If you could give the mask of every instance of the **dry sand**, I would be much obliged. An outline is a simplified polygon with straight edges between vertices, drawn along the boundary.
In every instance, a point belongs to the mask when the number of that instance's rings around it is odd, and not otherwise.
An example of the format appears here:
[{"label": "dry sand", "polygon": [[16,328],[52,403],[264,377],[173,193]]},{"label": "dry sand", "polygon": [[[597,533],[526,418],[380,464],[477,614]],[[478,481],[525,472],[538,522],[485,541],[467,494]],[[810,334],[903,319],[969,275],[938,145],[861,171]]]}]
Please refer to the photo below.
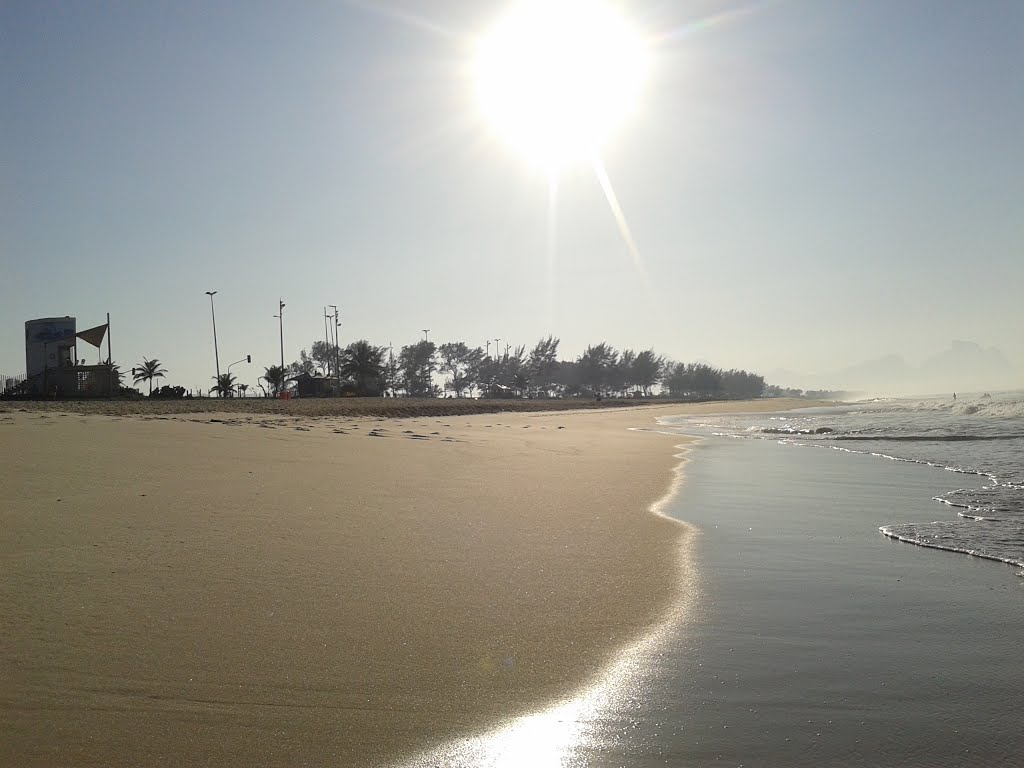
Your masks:
[{"label": "dry sand", "polygon": [[[622,646],[650,629],[678,596],[678,568],[689,530],[648,510],[668,490],[680,438],[627,429],[654,425],[655,417],[692,410],[694,406],[388,419],[234,413],[129,418],[23,410],[20,403],[0,404],[0,564],[0,612],[4,619],[0,672],[0,765],[375,765],[565,696],[597,674]],[[788,400],[696,406],[700,411],[786,409]]]},{"label": "dry sand", "polygon": [[[518,412],[547,412],[573,410],[612,410],[666,402],[614,398],[597,401],[593,399],[486,399],[464,398],[354,398],[300,398],[289,400],[258,398],[135,399],[117,400],[98,399],[74,401],[9,401],[7,407],[16,410],[123,416],[134,415],[234,414],[241,417],[259,414],[295,418],[365,417],[400,418]],[[668,401],[674,405],[681,401]]]}]

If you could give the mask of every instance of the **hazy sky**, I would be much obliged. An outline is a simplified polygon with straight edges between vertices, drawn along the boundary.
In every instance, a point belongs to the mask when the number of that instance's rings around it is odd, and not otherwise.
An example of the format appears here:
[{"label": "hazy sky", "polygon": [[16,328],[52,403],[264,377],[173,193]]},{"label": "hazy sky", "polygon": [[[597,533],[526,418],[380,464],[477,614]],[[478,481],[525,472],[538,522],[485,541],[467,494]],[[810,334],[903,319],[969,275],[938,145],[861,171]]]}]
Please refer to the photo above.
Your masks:
[{"label": "hazy sky", "polygon": [[277,300],[284,298],[286,360],[324,335],[322,306],[341,306],[343,343],[363,337],[397,347],[423,337],[482,344],[489,336],[527,345],[548,332],[561,336],[566,357],[594,340],[760,370],[824,371],[893,351],[915,362],[963,338],[998,347],[1024,369],[1024,2],[911,0],[728,3],[634,0],[625,12],[651,41],[652,66],[639,110],[602,157],[646,264],[647,279],[634,266],[591,168],[574,167],[559,179],[555,267],[548,281],[548,179],[482,127],[467,71],[474,40],[508,4],[470,0],[287,2],[26,2],[0,3],[0,373],[24,371],[23,322],[36,317],[72,314],[82,330],[112,316],[114,358],[127,368],[145,356],[161,359],[173,384],[210,386],[214,366],[207,290],[216,290],[221,367],[251,352],[257,364],[233,368],[248,383],[278,358]]}]

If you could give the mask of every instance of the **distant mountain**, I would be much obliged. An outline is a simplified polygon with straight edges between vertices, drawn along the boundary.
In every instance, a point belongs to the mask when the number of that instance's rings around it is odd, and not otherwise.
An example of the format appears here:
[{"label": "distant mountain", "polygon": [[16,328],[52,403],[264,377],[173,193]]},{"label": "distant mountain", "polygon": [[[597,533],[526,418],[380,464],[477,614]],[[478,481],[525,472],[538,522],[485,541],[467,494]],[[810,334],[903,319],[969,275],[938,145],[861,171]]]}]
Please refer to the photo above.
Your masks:
[{"label": "distant mountain", "polygon": [[974,342],[966,341],[953,341],[950,348],[927,359],[918,370],[927,379],[935,379],[949,381],[964,380],[982,383],[982,388],[997,383],[1007,383],[1014,377],[1015,369],[1001,351],[993,347],[983,348]]},{"label": "distant mountain", "polygon": [[910,366],[901,355],[890,354],[850,366],[828,374],[806,375],[781,370],[770,372],[768,382],[807,389],[835,389],[892,394],[918,394],[961,391],[967,392],[1022,387],[1024,379],[1001,351],[993,347],[985,348],[975,342],[956,340],[945,350],[928,358],[920,366]]},{"label": "distant mountain", "polygon": [[847,382],[857,388],[870,388],[880,382],[887,382],[906,381],[913,376],[913,371],[902,357],[894,354],[890,354],[845,368],[828,377],[837,381]]}]

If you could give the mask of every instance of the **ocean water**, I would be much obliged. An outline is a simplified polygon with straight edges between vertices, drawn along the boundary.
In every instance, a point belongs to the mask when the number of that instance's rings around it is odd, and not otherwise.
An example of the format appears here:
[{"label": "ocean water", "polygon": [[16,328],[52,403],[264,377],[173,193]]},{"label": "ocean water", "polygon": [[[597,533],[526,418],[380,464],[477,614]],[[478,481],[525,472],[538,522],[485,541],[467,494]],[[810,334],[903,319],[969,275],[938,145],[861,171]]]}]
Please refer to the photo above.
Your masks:
[{"label": "ocean water", "polygon": [[[980,399],[885,401],[783,414],[667,418],[661,429],[707,436],[689,448],[681,486],[663,512],[689,525],[694,534],[682,553],[685,599],[659,630],[624,652],[581,691],[488,731],[433,749],[401,764],[403,768],[539,766],[570,768],[743,766],[804,768],[908,765],[946,768],[1024,765],[1024,660],[1019,649],[1024,630],[1024,578],[992,558],[1020,562],[1020,481],[1019,395]],[[904,543],[881,531],[926,536],[937,521],[965,526],[990,522],[997,527],[970,529],[944,548],[984,553],[977,557]]]},{"label": "ocean water", "polygon": [[[438,748],[402,764],[403,768],[539,766],[570,768],[746,766],[803,768],[911,765],[938,768],[1024,765],[1024,718],[1019,701],[1024,685],[1024,659],[1018,650],[1024,631],[1024,582],[1012,568],[982,558],[911,546],[878,533],[879,526],[922,525],[950,509],[932,500],[963,478],[942,468],[854,453],[779,445],[770,440],[709,437],[690,447],[680,490],[664,510],[695,531],[683,553],[684,603],[659,630],[622,654],[579,694],[483,733]],[[737,417],[736,425],[753,426],[748,417]],[[686,423],[679,432],[699,431]]]},{"label": "ocean water", "polygon": [[973,555],[1024,567],[1024,392],[964,396],[875,400],[841,407],[800,410],[788,414],[744,415],[668,419],[667,423],[691,433],[775,441],[798,449],[816,448],[875,457],[881,461],[898,461],[941,468],[951,473],[950,482],[954,486],[935,495],[934,521],[879,524],[880,533],[908,543]]}]

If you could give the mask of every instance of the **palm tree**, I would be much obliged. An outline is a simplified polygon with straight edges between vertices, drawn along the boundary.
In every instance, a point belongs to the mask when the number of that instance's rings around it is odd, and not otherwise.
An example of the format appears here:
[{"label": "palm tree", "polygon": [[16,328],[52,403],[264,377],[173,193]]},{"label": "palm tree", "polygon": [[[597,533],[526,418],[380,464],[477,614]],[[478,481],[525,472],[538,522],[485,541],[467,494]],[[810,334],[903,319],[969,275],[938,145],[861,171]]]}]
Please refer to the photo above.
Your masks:
[{"label": "palm tree", "polygon": [[249,388],[249,384],[237,384],[237,388],[241,397],[245,397],[246,393]]},{"label": "palm tree", "polygon": [[262,378],[266,381],[270,388],[273,396],[276,396],[282,392],[285,386],[287,375],[286,369],[279,365],[274,365],[266,368]]},{"label": "palm tree", "polygon": [[148,381],[149,385],[149,395],[152,396],[152,382],[154,378],[162,378],[166,375],[167,371],[161,368],[158,359],[149,360],[144,358],[143,363],[133,369],[133,383],[137,384],[141,381]]},{"label": "palm tree", "polygon": [[379,395],[385,371],[384,356],[384,348],[375,346],[364,340],[359,340],[349,345],[343,352],[339,368],[342,376],[350,378],[355,382],[357,393],[362,396],[369,393],[371,383],[377,384],[374,388]]},{"label": "palm tree", "polygon": [[235,375],[229,372],[221,374],[219,377],[214,377],[216,383],[213,389],[217,391],[221,397],[230,397],[233,395]]}]

